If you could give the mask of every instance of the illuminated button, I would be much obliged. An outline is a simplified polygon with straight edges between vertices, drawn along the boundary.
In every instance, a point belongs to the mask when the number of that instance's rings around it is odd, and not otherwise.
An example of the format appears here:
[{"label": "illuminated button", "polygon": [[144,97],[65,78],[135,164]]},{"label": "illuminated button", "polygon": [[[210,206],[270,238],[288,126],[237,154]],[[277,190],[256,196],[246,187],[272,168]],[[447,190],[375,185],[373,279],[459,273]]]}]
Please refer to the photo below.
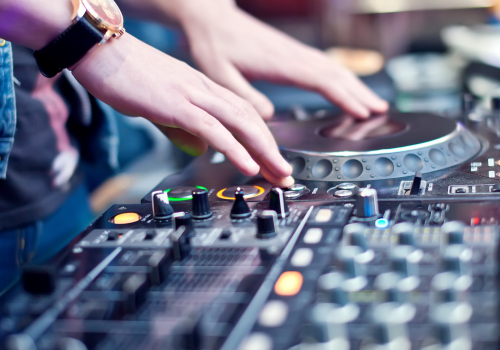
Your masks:
[{"label": "illuminated button", "polygon": [[112,218],[111,222],[117,225],[129,224],[137,222],[142,218],[139,214],[130,212],[131,213],[125,213],[119,214]]},{"label": "illuminated button", "polygon": [[273,343],[272,339],[269,335],[262,333],[251,333],[248,337],[244,339],[241,345],[238,350],[273,350]]},{"label": "illuminated button", "polygon": [[247,199],[253,198],[257,197],[261,195],[265,192],[264,188],[263,188],[259,186],[238,186],[234,187],[224,188],[217,193],[217,197],[222,199],[231,200],[235,200],[235,199],[234,195],[236,190],[239,188],[245,193],[244,198]]},{"label": "illuminated button", "polygon": [[202,186],[198,186],[194,187],[180,187],[166,190],[163,192],[168,193],[169,201],[177,202],[182,201],[188,201],[192,200],[192,192],[197,189],[199,189],[206,190],[208,193],[208,189]]},{"label": "illuminated button", "polygon": [[326,222],[330,221],[333,215],[333,211],[330,209],[322,209],[320,210],[319,210],[315,218],[316,222]]},{"label": "illuminated button", "polygon": [[275,293],[281,296],[293,296],[297,294],[300,290],[302,286],[303,282],[303,277],[301,273],[294,271],[289,271],[283,273],[278,280],[275,285],[274,289]]},{"label": "illuminated button", "polygon": [[276,327],[280,326],[284,324],[287,318],[288,314],[288,307],[286,303],[280,300],[271,300],[273,301],[268,301],[262,310],[259,317],[259,325],[266,327]]},{"label": "illuminated button", "polygon": [[309,244],[316,244],[320,242],[322,238],[323,234],[323,230],[320,228],[310,228],[306,233],[304,237],[304,243]]},{"label": "illuminated button", "polygon": [[312,249],[308,248],[299,248],[301,249],[297,249],[293,256],[291,260],[291,265],[297,267],[305,267],[310,265],[313,259],[314,255]]},{"label": "illuminated button", "polygon": [[375,221],[375,226],[380,229],[383,229],[388,227],[389,225],[389,221],[387,219],[383,218],[382,218]]}]

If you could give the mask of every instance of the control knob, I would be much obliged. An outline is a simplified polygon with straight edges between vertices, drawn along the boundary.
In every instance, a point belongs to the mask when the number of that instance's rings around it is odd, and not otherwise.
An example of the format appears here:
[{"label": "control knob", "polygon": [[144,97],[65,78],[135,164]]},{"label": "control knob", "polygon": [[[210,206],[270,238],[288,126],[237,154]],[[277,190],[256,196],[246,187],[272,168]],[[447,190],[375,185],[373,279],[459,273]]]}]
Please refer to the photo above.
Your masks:
[{"label": "control knob", "polygon": [[469,274],[472,257],[472,250],[468,247],[464,245],[457,244],[446,247],[443,253],[442,261],[444,270],[447,271],[453,272],[460,276],[467,275]]},{"label": "control knob", "polygon": [[235,200],[232,207],[230,215],[232,219],[242,219],[250,217],[251,214],[250,209],[244,197],[244,190],[243,192],[239,186],[235,192]]},{"label": "control knob", "polygon": [[192,213],[193,211],[192,217],[197,220],[201,220],[210,218],[213,215],[211,210],[207,191],[203,189],[197,189],[192,192]]},{"label": "control knob", "polygon": [[442,244],[443,246],[457,244],[463,244],[464,240],[464,234],[465,226],[462,222],[458,221],[452,221],[446,223],[442,225],[441,230]]},{"label": "control knob", "polygon": [[431,288],[433,295],[433,301],[436,303],[440,303],[460,301],[465,301],[469,299],[468,293],[473,282],[472,277],[468,275],[460,276],[453,272],[445,272],[435,275],[431,282]]},{"label": "control knob", "polygon": [[358,191],[356,202],[357,217],[364,218],[368,218],[375,217],[379,216],[378,200],[377,191],[371,188],[363,188]]},{"label": "control knob", "polygon": [[319,277],[317,285],[319,293],[319,299],[325,303],[335,304],[343,307],[349,305],[353,308],[357,309],[359,314],[359,308],[356,304],[350,303],[349,294],[360,291],[366,286],[366,280],[360,279],[350,279],[338,272],[330,272]]},{"label": "control knob", "polygon": [[272,238],[276,236],[277,228],[277,216],[276,212],[268,210],[269,211],[264,211],[258,216],[257,221],[257,238],[263,239]]},{"label": "control knob", "polygon": [[192,215],[188,213],[182,212],[177,212],[179,213],[174,213],[173,218],[174,216],[174,231],[177,231],[181,226],[185,227],[187,232],[190,232],[192,229]]},{"label": "control knob", "polygon": [[373,308],[372,319],[374,326],[374,336],[375,340],[379,345],[381,349],[386,349],[411,350],[411,343],[408,337],[407,323],[408,323],[415,317],[416,309],[412,304],[406,303],[389,302],[387,303],[380,304]]},{"label": "control knob", "polygon": [[279,218],[283,218],[283,219],[290,215],[290,213],[287,202],[286,202],[283,190],[280,188],[273,188],[270,192],[270,200],[268,209],[276,212]]},{"label": "control knob", "polygon": [[368,243],[365,234],[366,227],[364,224],[356,223],[345,225],[343,233],[344,244],[348,246],[355,246],[361,248],[362,252],[358,259],[362,261],[366,264],[372,261],[375,256],[375,252],[371,249],[369,249]]},{"label": "control knob", "polygon": [[152,193],[152,206],[153,218],[156,220],[167,220],[171,219],[174,212],[173,208],[169,202],[168,194],[162,191],[156,191]]},{"label": "control knob", "polygon": [[397,224],[393,226],[392,231],[392,235],[396,237],[397,244],[399,245],[416,246],[414,235],[415,230],[415,226],[411,223],[407,222],[403,222]]}]

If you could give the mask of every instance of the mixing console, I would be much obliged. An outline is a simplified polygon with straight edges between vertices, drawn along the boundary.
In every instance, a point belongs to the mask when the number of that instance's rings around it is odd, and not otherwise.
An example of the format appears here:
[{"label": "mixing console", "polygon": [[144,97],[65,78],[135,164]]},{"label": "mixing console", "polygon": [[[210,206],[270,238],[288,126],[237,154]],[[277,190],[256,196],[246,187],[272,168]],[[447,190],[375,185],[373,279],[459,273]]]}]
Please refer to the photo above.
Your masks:
[{"label": "mixing console", "polygon": [[[370,151],[310,153],[282,148],[297,174],[297,184],[287,189],[274,188],[260,177],[244,178],[221,154],[211,151],[188,166],[183,172],[166,178],[137,204],[113,205],[64,250],[46,264],[26,267],[21,282],[0,299],[0,345],[7,350],[106,350],[110,349],[243,350],[439,350],[491,350],[500,348],[498,245],[500,210],[500,158],[496,157],[500,139],[492,125],[495,115],[485,115],[478,121],[476,113],[473,119],[447,120],[459,126],[450,134],[410,147]],[[292,116],[281,116],[274,127],[290,122]],[[369,181],[372,168],[376,175]]]}]

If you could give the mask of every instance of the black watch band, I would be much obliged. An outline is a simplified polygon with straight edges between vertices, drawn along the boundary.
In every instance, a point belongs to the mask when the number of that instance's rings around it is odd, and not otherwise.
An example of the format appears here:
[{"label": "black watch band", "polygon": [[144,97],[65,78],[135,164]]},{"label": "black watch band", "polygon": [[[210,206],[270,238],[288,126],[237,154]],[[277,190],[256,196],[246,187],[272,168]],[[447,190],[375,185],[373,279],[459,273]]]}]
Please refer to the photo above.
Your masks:
[{"label": "black watch band", "polygon": [[84,17],[71,26],[56,39],[40,50],[34,52],[34,56],[40,71],[45,77],[50,78],[54,77],[63,70],[75,64],[93,47],[102,41],[105,35],[95,27]]}]

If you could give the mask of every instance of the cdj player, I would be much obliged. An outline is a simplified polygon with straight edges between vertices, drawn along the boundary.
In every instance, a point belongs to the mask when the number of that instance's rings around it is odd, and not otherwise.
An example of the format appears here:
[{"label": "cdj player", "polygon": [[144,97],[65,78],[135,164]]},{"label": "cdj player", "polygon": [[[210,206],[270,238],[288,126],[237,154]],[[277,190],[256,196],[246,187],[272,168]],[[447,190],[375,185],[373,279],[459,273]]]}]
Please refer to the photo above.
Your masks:
[{"label": "cdj player", "polygon": [[393,112],[361,122],[322,109],[297,120],[292,113],[277,116],[270,126],[284,155],[293,167],[296,184],[289,189],[274,188],[261,177],[249,178],[240,174],[219,152],[209,152],[189,165],[185,170],[165,179],[143,198],[142,203],[115,205],[97,219],[62,252],[45,265],[26,267],[20,283],[0,300],[0,346],[9,350],[108,350],[112,349],[241,350],[491,350],[500,348],[500,298],[498,241],[500,213],[500,112],[469,110],[457,119],[422,113],[408,114]]}]

